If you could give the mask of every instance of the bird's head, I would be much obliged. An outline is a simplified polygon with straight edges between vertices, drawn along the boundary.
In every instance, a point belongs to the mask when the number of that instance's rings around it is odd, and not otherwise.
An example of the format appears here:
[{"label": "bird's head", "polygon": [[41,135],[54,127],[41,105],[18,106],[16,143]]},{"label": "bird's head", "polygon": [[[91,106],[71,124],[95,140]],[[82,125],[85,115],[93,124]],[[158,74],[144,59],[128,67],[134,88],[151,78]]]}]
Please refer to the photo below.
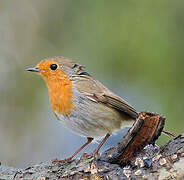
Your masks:
[{"label": "bird's head", "polygon": [[42,76],[46,83],[49,91],[51,106],[52,104],[52,108],[55,112],[55,110],[60,113],[67,114],[71,111],[70,110],[74,108],[71,99],[73,97],[72,90],[72,83],[71,79],[76,73],[80,71],[80,65],[77,64],[66,58],[62,57],[52,57],[43,60],[39,62],[36,66],[37,67],[29,68],[26,71],[35,72]]},{"label": "bird's head", "polygon": [[67,78],[71,79],[72,77],[81,76],[85,75],[90,76],[87,72],[84,71],[83,66],[68,59],[60,56],[56,57],[53,57],[45,59],[39,62],[36,66],[36,67],[26,69],[28,70],[26,71],[35,72],[41,75],[46,81],[55,80],[62,80],[63,78]]},{"label": "bird's head", "polygon": [[26,71],[35,72],[39,74],[46,80],[61,79],[69,75],[70,74],[69,71],[72,71],[72,66],[73,62],[68,59],[61,57],[50,57],[52,58],[48,58],[41,61],[36,65],[36,67],[26,69],[28,70]]}]

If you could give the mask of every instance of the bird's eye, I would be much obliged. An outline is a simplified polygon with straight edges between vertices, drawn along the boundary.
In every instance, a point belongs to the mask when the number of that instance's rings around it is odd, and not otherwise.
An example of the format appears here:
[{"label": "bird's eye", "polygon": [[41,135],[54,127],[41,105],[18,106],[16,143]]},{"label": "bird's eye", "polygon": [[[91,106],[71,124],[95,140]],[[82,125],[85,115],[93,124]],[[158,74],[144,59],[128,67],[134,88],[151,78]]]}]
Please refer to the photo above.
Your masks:
[{"label": "bird's eye", "polygon": [[51,70],[56,70],[58,66],[56,65],[58,64],[51,64],[50,67]]}]

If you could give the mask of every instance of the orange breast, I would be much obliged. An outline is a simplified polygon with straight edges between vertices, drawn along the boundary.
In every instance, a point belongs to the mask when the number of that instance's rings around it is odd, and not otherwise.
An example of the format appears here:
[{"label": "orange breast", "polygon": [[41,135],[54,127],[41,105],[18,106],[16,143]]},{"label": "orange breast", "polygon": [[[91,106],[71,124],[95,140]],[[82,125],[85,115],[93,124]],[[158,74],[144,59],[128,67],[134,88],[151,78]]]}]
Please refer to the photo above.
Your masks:
[{"label": "orange breast", "polygon": [[75,109],[75,107],[73,103],[72,102],[73,95],[72,90],[72,83],[68,77],[61,72],[54,78],[44,77],[45,80],[47,84],[49,93],[50,101],[51,106],[53,111],[57,111],[57,113],[67,115],[69,115],[72,109]]}]

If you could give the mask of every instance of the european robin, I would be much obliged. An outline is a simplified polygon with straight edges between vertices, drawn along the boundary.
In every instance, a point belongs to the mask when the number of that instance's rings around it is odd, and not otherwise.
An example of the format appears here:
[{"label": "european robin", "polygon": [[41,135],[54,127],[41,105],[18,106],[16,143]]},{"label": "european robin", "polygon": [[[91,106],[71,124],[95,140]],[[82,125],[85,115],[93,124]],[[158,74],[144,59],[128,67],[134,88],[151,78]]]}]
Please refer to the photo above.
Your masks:
[{"label": "european robin", "polygon": [[112,92],[101,83],[85,71],[82,65],[75,63],[68,59],[63,57],[52,57],[43,60],[37,64],[37,66],[33,68],[29,68],[26,70],[40,74],[45,81],[48,88],[49,95],[51,107],[54,114],[58,120],[62,122],[64,126],[76,133],[87,138],[87,142],[81,147],[70,157],[64,160],[58,160],[62,162],[67,162],[69,161],[86,146],[94,140],[92,139],[98,139],[104,137],[104,138],[97,148],[94,150],[93,154],[96,154],[111,134],[119,130],[123,127],[132,125],[138,116],[138,112],[129,104],[123,99]]}]

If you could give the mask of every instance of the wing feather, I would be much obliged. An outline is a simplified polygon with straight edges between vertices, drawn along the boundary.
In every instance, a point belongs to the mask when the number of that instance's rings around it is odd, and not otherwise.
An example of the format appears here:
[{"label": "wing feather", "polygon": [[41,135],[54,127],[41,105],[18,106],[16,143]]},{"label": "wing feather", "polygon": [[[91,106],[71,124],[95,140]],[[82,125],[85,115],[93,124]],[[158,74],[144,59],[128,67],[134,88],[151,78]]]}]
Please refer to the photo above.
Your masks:
[{"label": "wing feather", "polygon": [[98,102],[104,103],[106,105],[113,108],[122,113],[124,113],[131,117],[131,118],[136,119],[138,115],[138,113],[133,107],[120,97],[116,95],[113,93],[102,84],[101,83],[90,76],[86,75],[83,75],[83,76],[79,78],[75,78],[75,84],[79,92],[80,92],[90,99],[91,100]]}]

